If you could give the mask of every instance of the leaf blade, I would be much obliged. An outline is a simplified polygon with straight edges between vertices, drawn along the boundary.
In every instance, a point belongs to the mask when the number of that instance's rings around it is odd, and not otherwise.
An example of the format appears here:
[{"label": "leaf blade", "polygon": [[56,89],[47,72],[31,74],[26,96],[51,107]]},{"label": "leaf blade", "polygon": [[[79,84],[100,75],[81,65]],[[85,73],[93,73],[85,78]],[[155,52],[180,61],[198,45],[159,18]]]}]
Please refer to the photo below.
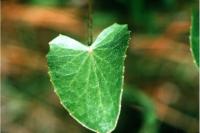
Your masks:
[{"label": "leaf blade", "polygon": [[198,9],[193,11],[191,27],[190,36],[191,34],[190,39],[190,45],[192,53],[192,55],[194,59],[195,64],[199,67],[199,13]]},{"label": "leaf blade", "polygon": [[120,112],[122,92],[123,80],[124,67],[125,53],[128,46],[128,42],[130,34],[128,30],[127,26],[123,26],[115,24],[105,29],[98,37],[96,41],[89,47],[82,44],[68,37],[64,36],[58,36],[57,38],[50,42],[50,50],[47,56],[48,63],[49,69],[49,74],[55,90],[62,104],[72,117],[85,127],[93,131],[101,133],[106,133],[111,132],[115,128]]}]

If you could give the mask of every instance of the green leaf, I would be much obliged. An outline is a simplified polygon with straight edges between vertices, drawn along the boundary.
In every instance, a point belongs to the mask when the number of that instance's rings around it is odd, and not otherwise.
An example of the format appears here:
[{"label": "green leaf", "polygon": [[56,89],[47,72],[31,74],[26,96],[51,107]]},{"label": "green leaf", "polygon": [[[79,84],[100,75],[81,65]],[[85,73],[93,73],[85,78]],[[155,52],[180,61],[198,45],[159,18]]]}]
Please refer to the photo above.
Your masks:
[{"label": "green leaf", "polygon": [[198,67],[199,65],[199,12],[200,11],[196,10],[193,12],[192,19],[192,25],[190,33],[191,34],[190,38],[190,42],[192,54],[195,62],[197,65]]},{"label": "green leaf", "polygon": [[104,30],[97,38],[95,42],[90,46],[86,46],[66,36],[60,35],[50,42],[50,50],[47,56],[50,77],[54,87],[56,94],[59,96],[61,103],[74,119],[76,120],[85,127],[95,132],[102,133],[108,133],[112,131],[116,126],[117,121],[120,113],[123,82],[124,67],[125,53],[128,46],[128,42],[130,34],[126,25],[114,24]]}]

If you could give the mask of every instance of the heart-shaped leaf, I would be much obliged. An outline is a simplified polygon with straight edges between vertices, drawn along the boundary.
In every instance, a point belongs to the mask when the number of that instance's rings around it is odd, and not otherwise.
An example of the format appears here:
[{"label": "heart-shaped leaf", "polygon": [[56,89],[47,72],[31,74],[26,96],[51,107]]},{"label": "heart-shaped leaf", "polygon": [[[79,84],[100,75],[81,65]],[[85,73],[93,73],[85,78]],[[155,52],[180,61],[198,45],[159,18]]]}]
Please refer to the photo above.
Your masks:
[{"label": "heart-shaped leaf", "polygon": [[56,94],[58,95],[62,105],[67,109],[71,116],[75,119],[81,124],[87,128],[93,131],[100,133],[107,133],[112,131],[115,127],[120,113],[122,92],[124,67],[125,53],[128,46],[128,42],[130,34],[126,25],[114,24],[104,30],[97,38],[95,42],[90,46],[86,46],[66,36],[60,35],[50,42],[50,50],[47,56],[48,60],[48,64],[50,77],[54,87]]},{"label": "heart-shaped leaf", "polygon": [[191,34],[190,39],[191,49],[194,60],[198,67],[199,67],[199,10],[197,9],[198,10],[194,10],[193,13],[192,18],[192,22],[190,34]]}]

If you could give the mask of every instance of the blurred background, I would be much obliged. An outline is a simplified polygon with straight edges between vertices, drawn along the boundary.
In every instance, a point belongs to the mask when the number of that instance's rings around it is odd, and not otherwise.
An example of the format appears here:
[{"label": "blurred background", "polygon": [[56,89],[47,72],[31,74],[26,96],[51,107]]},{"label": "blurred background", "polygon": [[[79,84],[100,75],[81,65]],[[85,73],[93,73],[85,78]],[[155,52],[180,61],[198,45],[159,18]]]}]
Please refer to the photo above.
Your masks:
[{"label": "blurred background", "polygon": [[[132,32],[132,38],[129,47],[125,65],[125,89],[122,104],[122,110],[117,127],[113,133],[195,133],[199,132],[198,126],[199,120],[199,85],[198,70],[194,63],[190,52],[189,37],[191,14],[192,8],[199,5],[197,0],[102,0],[93,0],[93,33],[95,37],[105,28],[116,22],[129,24],[129,28]],[[87,43],[87,24],[88,4],[87,0],[1,0],[1,133],[92,133],[74,121],[60,104],[58,99],[54,92],[47,73],[47,63],[45,57],[49,49],[48,42],[61,33],[67,35],[76,39],[83,43]]]}]

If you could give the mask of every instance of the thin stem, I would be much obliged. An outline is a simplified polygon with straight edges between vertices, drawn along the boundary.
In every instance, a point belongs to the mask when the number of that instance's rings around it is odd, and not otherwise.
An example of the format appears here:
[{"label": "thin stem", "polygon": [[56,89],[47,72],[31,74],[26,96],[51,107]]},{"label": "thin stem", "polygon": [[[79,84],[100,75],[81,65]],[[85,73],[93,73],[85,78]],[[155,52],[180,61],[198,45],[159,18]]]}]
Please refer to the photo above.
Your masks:
[{"label": "thin stem", "polygon": [[88,45],[91,45],[93,42],[93,27],[92,24],[93,26],[92,12],[92,0],[88,0]]}]

